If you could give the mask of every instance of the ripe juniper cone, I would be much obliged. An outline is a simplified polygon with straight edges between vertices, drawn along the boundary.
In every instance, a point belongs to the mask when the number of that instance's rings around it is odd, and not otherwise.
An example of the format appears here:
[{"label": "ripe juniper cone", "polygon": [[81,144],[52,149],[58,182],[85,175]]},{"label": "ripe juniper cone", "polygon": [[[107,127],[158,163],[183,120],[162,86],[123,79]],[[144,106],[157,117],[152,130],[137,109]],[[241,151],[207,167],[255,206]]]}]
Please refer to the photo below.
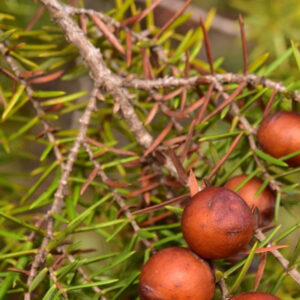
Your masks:
[{"label": "ripe juniper cone", "polygon": [[[269,154],[277,158],[293,153],[300,150],[300,114],[293,112],[279,112],[270,115],[263,120],[258,130],[257,136],[259,143],[264,151]],[[290,166],[300,166],[300,155],[297,155],[287,161]]]},{"label": "ripe juniper cone", "polygon": [[270,294],[258,292],[248,292],[250,293],[245,293],[239,294],[230,299],[231,300],[281,300],[281,299]]},{"label": "ripe juniper cone", "polygon": [[225,258],[237,253],[245,247],[251,239],[254,225],[253,216],[249,208],[242,198],[235,193],[225,188],[219,187],[220,188],[213,187],[205,189],[194,195],[185,208],[182,217],[181,226],[184,237],[189,246],[198,254],[205,258],[212,259]]},{"label": "ripe juniper cone", "polygon": [[141,300],[171,300],[175,299],[182,300],[194,299],[201,300],[210,300],[214,297],[215,283],[214,276],[207,262],[188,249],[179,247],[170,247],[162,250],[152,256],[144,266],[140,275],[139,290],[139,295]]},{"label": "ripe juniper cone", "polygon": [[[275,196],[269,187],[266,187],[256,198],[255,195],[263,183],[263,181],[256,177],[254,177],[249,181],[241,188],[236,192],[248,205],[250,209],[253,207],[257,207],[259,214],[259,221],[258,219],[259,226],[264,226],[268,224],[272,221],[274,214],[274,209],[276,200]],[[241,182],[247,178],[247,175],[239,175],[232,178],[225,184],[225,187],[233,191],[237,186],[238,187]]]}]

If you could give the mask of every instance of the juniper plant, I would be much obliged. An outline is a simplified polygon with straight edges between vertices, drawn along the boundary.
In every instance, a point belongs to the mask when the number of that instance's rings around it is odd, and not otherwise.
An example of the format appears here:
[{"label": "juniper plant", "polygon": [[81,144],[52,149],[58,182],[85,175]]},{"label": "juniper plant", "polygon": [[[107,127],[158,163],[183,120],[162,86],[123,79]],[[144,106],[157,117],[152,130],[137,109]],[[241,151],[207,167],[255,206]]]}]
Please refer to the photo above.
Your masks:
[{"label": "juniper plant", "polygon": [[[264,116],[279,110],[299,111],[300,95],[297,90],[300,82],[292,76],[278,79],[277,69],[287,62],[295,68],[300,66],[300,56],[297,43],[293,42],[274,61],[268,61],[266,54],[249,61],[243,18],[239,18],[243,63],[242,73],[232,73],[222,68],[222,59],[213,57],[211,49],[220,45],[210,43],[209,32],[215,13],[212,9],[200,23],[183,35],[176,29],[188,20],[191,14],[185,11],[192,1],[186,0],[161,29],[154,24],[154,10],[159,11],[162,0],[145,1],[145,8],[138,7],[133,0],[116,0],[115,8],[107,12],[99,11],[84,6],[83,1],[42,0],[38,1],[24,1],[10,0],[0,4],[0,106],[1,114],[0,137],[0,184],[1,188],[0,231],[1,248],[0,299],[138,299],[137,285],[141,267],[151,254],[169,246],[186,246],[180,228],[180,216],[191,191],[211,186],[223,186],[230,177],[237,174],[248,174],[242,185],[256,175],[264,182],[258,194],[268,185],[276,196],[275,216],[272,225],[266,228],[257,228],[250,244],[238,261],[216,260],[213,264],[217,286],[215,299],[225,299],[238,292],[257,290],[271,292],[284,299],[299,299],[300,274],[298,270],[300,245],[298,230],[300,223],[297,219],[299,191],[298,168],[289,167],[286,160],[300,151],[281,158],[275,158],[262,151],[257,142],[256,131]],[[207,58],[201,59],[200,52],[204,47]]]}]

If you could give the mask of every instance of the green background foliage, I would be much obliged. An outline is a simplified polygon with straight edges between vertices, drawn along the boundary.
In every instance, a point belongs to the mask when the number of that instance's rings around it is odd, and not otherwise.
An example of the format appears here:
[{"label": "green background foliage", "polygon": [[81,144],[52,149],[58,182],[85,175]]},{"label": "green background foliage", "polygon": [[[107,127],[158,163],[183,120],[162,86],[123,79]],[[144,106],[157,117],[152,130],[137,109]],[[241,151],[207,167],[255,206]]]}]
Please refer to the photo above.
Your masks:
[{"label": "green background foliage", "polygon": [[[89,100],[92,87],[88,69],[75,46],[70,44],[59,26],[50,19],[48,12],[44,13],[29,31],[26,27],[40,7],[40,1],[11,0],[0,2],[0,41],[10,53],[0,56],[0,117],[0,299],[23,299],[24,293],[29,291],[34,299],[65,299],[64,291],[69,299],[99,299],[99,294],[92,288],[99,287],[107,299],[138,299],[137,290],[138,278],[142,264],[151,256],[151,251],[173,246],[186,246],[180,228],[180,216],[184,207],[176,204],[163,207],[159,210],[132,216],[141,229],[134,231],[125,212],[161,203],[169,199],[188,193],[188,189],[176,181],[163,166],[153,166],[154,156],[143,157],[144,151],[121,114],[114,112],[115,100],[107,93],[97,99],[97,110],[93,112],[87,135],[95,159],[114,183],[109,184],[96,176],[87,182],[95,167],[84,147],[80,149],[68,181],[68,192],[61,212],[54,215],[54,238],[48,243],[46,260],[29,286],[26,283],[28,271],[46,233],[45,224],[36,225],[52,205],[62,172],[54,150],[56,146],[66,161],[79,130],[79,120]],[[292,92],[299,87],[299,75],[300,57],[298,47],[300,32],[299,20],[300,6],[297,0],[279,1],[233,1],[225,4],[221,1],[206,2],[196,1],[192,3],[209,10],[205,22],[209,31],[215,15],[214,7],[225,17],[235,18],[238,12],[243,12],[250,50],[250,73],[280,81]],[[221,187],[231,176],[243,173],[261,178],[266,185],[270,183],[255,160],[247,138],[250,133],[238,127],[238,118],[231,118],[229,108],[225,108],[218,114],[196,126],[192,141],[199,148],[185,157],[181,164],[186,170],[191,165],[200,185],[227,151],[238,134],[245,133],[233,152],[211,180],[211,184]],[[257,149],[256,154],[271,177],[282,185],[277,197],[274,226],[264,234],[276,245],[285,244],[290,246],[279,251],[290,261],[290,267],[299,267],[299,168],[289,168],[283,159],[274,159]],[[203,33],[199,26],[182,33],[178,28],[192,16],[186,12],[158,39],[157,44],[164,49],[169,63],[151,64],[154,76],[173,76],[173,65],[182,73],[176,76],[182,77],[186,68],[185,52],[189,51],[190,63],[198,68],[189,68],[187,76],[199,76],[199,68],[209,73],[209,65],[204,55]],[[90,19],[87,18],[87,36],[94,46],[101,50],[106,64],[113,72],[125,78],[130,74],[142,79],[145,75],[142,50],[150,57],[153,45],[148,41],[134,43],[132,61],[129,68],[123,57],[101,33]],[[238,262],[216,261],[217,279],[224,278],[230,291],[234,293],[253,290],[260,254],[250,255]],[[285,272],[281,265],[268,252],[266,267],[258,290],[273,293],[286,300],[300,299],[299,287]],[[180,111],[181,93],[166,101],[150,124],[144,125],[155,139],[172,119],[175,123],[164,140],[169,140],[188,133],[191,120],[197,116],[193,110],[186,119],[173,119],[165,111]],[[235,103],[241,103],[240,114],[246,118],[255,130],[258,126],[273,90],[261,85],[245,87],[235,99]],[[227,39],[234,39],[230,49],[214,58],[214,68],[219,75],[243,69],[240,36],[215,39],[213,30],[210,34],[212,45],[220,54]],[[7,55],[13,58],[21,72],[33,71],[41,76],[64,71],[56,80],[31,85],[34,92],[31,96],[25,86],[4,72],[14,73],[6,59]],[[150,97],[148,92],[131,88],[129,92],[131,102],[140,120],[145,123],[156,102]],[[117,0],[106,14],[119,21],[142,10],[129,0]],[[289,93],[277,93],[271,111],[290,110],[299,111],[299,104],[292,101]],[[159,31],[154,22],[154,16],[151,11],[142,22],[133,26],[132,31],[140,33],[148,29],[151,36]],[[186,108],[193,104],[208,91],[208,85],[200,85],[198,89],[187,88]],[[43,121],[50,122],[56,142],[51,142],[43,132]],[[146,185],[154,184],[151,190],[142,190],[141,176],[156,174]],[[216,91],[207,109],[210,114],[219,104]],[[46,113],[38,116],[29,98],[34,98]],[[229,95],[235,91],[238,85],[233,83],[223,85]],[[115,190],[127,205],[123,210],[114,198]],[[150,219],[170,211],[170,215],[157,222],[149,223]],[[124,47],[126,42],[125,32],[121,29],[117,36]],[[157,93],[163,95],[173,92],[176,88],[158,89]],[[99,1],[95,6],[100,10],[108,6]],[[263,243],[254,244],[255,238],[249,247],[264,247]],[[181,150],[180,145],[174,144],[178,155]],[[77,7],[84,7],[83,1],[77,1]],[[220,298],[220,291],[216,290],[215,300]],[[36,236],[32,241],[29,237],[34,232]],[[79,16],[73,18],[79,25]],[[167,146],[162,146],[162,152],[166,152]],[[32,78],[25,78],[27,85]],[[146,239],[151,246],[144,245]],[[87,274],[85,279],[80,270]]]}]

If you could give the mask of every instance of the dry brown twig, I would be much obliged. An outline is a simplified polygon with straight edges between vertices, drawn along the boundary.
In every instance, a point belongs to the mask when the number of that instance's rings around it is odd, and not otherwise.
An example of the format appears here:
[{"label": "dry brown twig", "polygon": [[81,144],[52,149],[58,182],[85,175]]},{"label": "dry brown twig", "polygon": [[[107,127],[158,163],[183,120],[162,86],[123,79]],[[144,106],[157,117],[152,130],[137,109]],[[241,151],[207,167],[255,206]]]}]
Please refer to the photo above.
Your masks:
[{"label": "dry brown twig", "polygon": [[[136,233],[141,229],[135,220],[132,214],[126,205],[124,200],[120,194],[112,187],[110,187],[110,189],[113,194],[114,199],[118,204],[120,207],[124,212],[130,223],[133,229]],[[100,163],[98,163],[98,161],[94,159],[94,156],[91,148],[89,144],[85,142],[83,145],[88,154],[90,159],[92,162],[94,166],[98,171],[98,174],[103,182],[108,182],[109,178],[106,174],[102,168]],[[151,244],[148,240],[144,239],[142,239],[142,241],[147,248],[151,248]]]},{"label": "dry brown twig", "polygon": [[300,93],[297,91],[289,91],[282,83],[273,81],[264,77],[258,76],[254,74],[245,75],[239,74],[227,73],[225,74],[208,75],[189,77],[191,78],[184,78],[166,77],[153,80],[134,79],[126,81],[124,81],[123,86],[129,88],[149,90],[168,87],[182,87],[180,86],[192,87],[199,84],[212,84],[210,83],[227,84],[234,83],[238,84],[245,83],[251,86],[261,86],[269,88],[283,94],[287,95],[295,101],[300,102]]},{"label": "dry brown twig", "polygon": [[[54,224],[54,220],[52,216],[55,213],[59,213],[61,209],[63,204],[63,200],[65,195],[69,176],[71,172],[76,158],[79,150],[85,138],[87,129],[89,124],[92,112],[95,110],[98,90],[98,86],[96,85],[91,93],[90,99],[88,104],[80,120],[79,119],[80,124],[79,131],[75,141],[71,149],[64,167],[59,183],[57,190],[54,196],[54,200],[52,204],[50,209],[47,213],[47,230],[46,235],[43,240],[38,252],[34,258],[27,281],[27,285],[29,286],[36,275],[38,270],[40,266],[45,260],[47,252],[46,253],[46,248],[48,244],[53,237]],[[30,300],[31,298],[30,292],[26,292],[24,300]]]}]

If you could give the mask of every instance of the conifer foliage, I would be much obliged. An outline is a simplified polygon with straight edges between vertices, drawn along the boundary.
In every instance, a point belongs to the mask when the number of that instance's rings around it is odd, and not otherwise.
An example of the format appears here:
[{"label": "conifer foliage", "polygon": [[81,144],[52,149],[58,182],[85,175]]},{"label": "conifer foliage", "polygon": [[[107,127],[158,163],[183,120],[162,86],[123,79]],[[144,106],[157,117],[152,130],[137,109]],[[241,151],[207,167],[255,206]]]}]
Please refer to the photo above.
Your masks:
[{"label": "conifer foliage", "polygon": [[[252,240],[237,256],[208,262],[214,273],[216,284],[214,299],[229,299],[238,293],[259,291],[272,294],[282,299],[300,299],[300,255],[299,222],[295,216],[299,211],[299,165],[290,162],[299,161],[300,145],[299,109],[300,95],[297,90],[299,83],[295,78],[278,78],[277,69],[288,62],[296,68],[300,66],[300,55],[297,43],[292,41],[284,52],[271,62],[266,54],[249,59],[243,18],[239,17],[243,64],[241,72],[235,74],[222,68],[223,59],[212,56],[212,48],[219,46],[210,42],[209,31],[216,12],[212,9],[198,25],[182,35],[176,30],[192,16],[186,11],[192,0],[183,1],[180,9],[160,29],[155,25],[154,14],[163,0],[146,0],[142,8],[133,0],[116,0],[115,8],[106,12],[85,7],[83,0],[11,0],[0,2],[0,147],[0,299],[102,299],[138,299],[138,282],[143,264],[157,251],[170,247],[188,247],[181,230],[181,215],[192,194],[209,187],[221,187],[236,174],[244,177],[234,189],[237,193],[253,180],[260,185],[250,194],[261,198],[265,190],[273,196],[272,218],[262,225],[259,208],[251,205],[255,226]],[[289,130],[289,123],[282,125],[286,133],[272,138],[272,148],[293,150],[268,151],[257,138],[257,131],[264,118],[281,111],[293,112],[293,134]],[[200,53],[202,48],[207,56],[202,59]]]}]

